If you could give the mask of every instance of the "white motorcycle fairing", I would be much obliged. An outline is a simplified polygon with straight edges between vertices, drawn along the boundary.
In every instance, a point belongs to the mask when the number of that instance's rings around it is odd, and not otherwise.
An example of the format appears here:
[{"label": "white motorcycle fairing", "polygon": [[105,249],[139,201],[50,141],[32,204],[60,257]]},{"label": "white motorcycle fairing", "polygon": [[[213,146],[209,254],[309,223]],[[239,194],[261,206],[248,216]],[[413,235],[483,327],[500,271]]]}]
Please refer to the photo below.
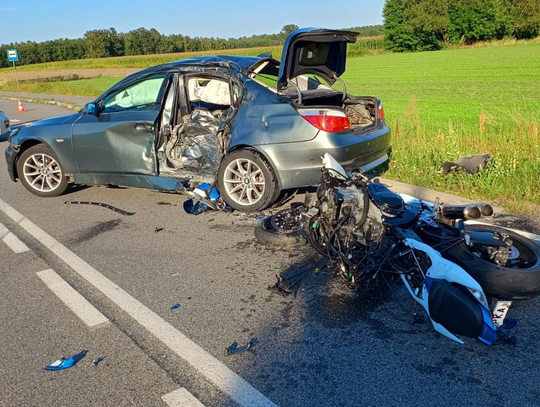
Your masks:
[{"label": "white motorcycle fairing", "polygon": [[[481,308],[483,320],[483,326],[482,333],[477,339],[484,343],[489,345],[497,339],[496,328],[493,323],[486,297],[479,283],[470,276],[464,269],[453,263],[443,258],[439,252],[427,245],[419,241],[412,239],[405,239],[404,244],[412,249],[420,251],[424,253],[430,258],[432,265],[427,271],[425,277],[427,282],[430,279],[439,279],[461,285],[467,288],[478,302],[479,307]],[[426,311],[430,317],[434,329],[445,336],[459,343],[464,342],[439,323],[435,322],[431,316],[429,305],[429,295],[428,284],[424,283],[421,288],[412,289],[410,283],[402,273],[400,276],[408,290],[413,297]]]}]

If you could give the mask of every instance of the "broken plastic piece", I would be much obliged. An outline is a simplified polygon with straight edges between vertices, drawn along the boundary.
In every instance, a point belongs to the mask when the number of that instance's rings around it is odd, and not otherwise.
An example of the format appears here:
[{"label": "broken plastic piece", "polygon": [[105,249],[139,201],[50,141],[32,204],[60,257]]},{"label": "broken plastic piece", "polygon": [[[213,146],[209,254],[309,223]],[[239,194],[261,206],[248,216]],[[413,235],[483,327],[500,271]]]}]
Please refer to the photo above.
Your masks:
[{"label": "broken plastic piece", "polygon": [[164,230],[164,228],[162,227],[156,227],[155,229],[155,233],[158,233]]},{"label": "broken plastic piece", "polygon": [[100,206],[121,214],[127,216],[131,216],[135,214],[135,212],[130,212],[120,209],[108,204],[99,202],[87,201],[65,201],[65,204],[84,204],[89,205]]},{"label": "broken plastic piece", "polygon": [[183,207],[186,213],[196,215],[198,215],[209,210],[209,207],[205,204],[201,202],[194,202],[194,199],[189,199],[184,202]]},{"label": "broken plastic piece", "polygon": [[106,357],[102,356],[100,357],[99,357],[95,359],[94,360],[92,364],[92,366],[97,367],[99,363],[101,363],[105,358]]},{"label": "broken plastic piece", "polygon": [[227,353],[228,355],[232,355],[241,353],[245,352],[253,347],[259,343],[258,338],[254,337],[247,344],[243,346],[239,347],[237,342],[235,342],[227,348]]},{"label": "broken plastic piece", "polygon": [[172,310],[178,309],[180,306],[181,305],[177,303],[172,306],[169,308]]},{"label": "broken plastic piece", "polygon": [[45,370],[54,371],[68,369],[72,367],[86,356],[87,352],[88,351],[84,350],[79,353],[75,355],[71,355],[66,358],[63,358],[52,363],[44,367]]},{"label": "broken plastic piece", "polygon": [[198,194],[202,196],[203,197],[207,197],[213,200],[219,199],[220,195],[216,188],[211,186],[209,183],[203,183],[201,184],[195,188],[193,192]]},{"label": "broken plastic piece", "polygon": [[317,269],[318,264],[316,265],[310,262],[308,262],[301,266],[291,266],[286,270],[280,273],[277,277],[278,281],[275,285],[276,289],[285,296],[292,293],[295,298],[300,288],[302,283],[313,271]]}]

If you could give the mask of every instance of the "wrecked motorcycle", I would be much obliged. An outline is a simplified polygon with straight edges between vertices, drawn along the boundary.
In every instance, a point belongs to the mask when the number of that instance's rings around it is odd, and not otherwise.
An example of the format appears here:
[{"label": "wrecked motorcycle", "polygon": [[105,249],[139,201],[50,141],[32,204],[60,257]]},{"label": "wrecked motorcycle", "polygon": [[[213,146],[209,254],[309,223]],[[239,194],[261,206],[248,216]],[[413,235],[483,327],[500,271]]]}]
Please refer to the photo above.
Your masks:
[{"label": "wrecked motorcycle", "polygon": [[[321,183],[315,195],[307,194],[304,204],[297,204],[288,211],[283,211],[262,221],[255,234],[282,236],[281,230],[294,231],[286,236],[297,236],[300,231],[312,247],[329,260],[335,270],[346,279],[348,286],[357,289],[395,276],[400,279],[416,302],[425,309],[436,331],[462,344],[457,335],[474,338],[486,344],[493,344],[498,338],[514,339],[509,330],[516,321],[505,320],[512,299],[530,298],[540,293],[540,247],[525,237],[506,229],[489,225],[465,224],[464,220],[493,215],[492,207],[485,204],[453,206],[427,203],[414,198],[396,194],[383,184],[372,181],[360,173],[350,177],[329,154],[325,153]],[[487,295],[501,299],[491,313]]]}]

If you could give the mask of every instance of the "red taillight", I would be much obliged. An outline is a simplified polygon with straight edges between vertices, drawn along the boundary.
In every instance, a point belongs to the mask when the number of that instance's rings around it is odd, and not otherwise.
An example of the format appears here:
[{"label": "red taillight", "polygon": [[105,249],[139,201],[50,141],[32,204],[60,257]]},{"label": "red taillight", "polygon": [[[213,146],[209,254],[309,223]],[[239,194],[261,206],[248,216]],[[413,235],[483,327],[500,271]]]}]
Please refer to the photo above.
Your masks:
[{"label": "red taillight", "polygon": [[298,112],[310,123],[317,128],[329,132],[339,132],[351,129],[349,121],[345,113],[337,110],[321,109],[303,109]]},{"label": "red taillight", "polygon": [[379,104],[378,113],[378,117],[379,121],[382,121],[384,118],[384,111],[383,106],[381,101]]}]

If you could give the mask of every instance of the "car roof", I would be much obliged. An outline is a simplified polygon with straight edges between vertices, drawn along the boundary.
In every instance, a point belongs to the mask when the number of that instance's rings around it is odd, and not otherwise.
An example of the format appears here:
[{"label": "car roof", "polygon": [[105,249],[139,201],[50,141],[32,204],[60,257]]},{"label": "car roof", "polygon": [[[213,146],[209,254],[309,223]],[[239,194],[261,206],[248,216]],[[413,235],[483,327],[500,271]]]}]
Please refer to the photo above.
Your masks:
[{"label": "car roof", "polygon": [[245,71],[253,65],[263,60],[273,59],[266,56],[257,57],[251,56],[217,55],[219,56],[204,56],[184,59],[147,68],[127,76],[101,95],[98,99],[100,99],[112,91],[135,79],[140,77],[170,70],[179,69],[180,71],[183,67],[198,66],[202,68],[217,67],[221,67],[239,73]]},{"label": "car roof", "polygon": [[217,67],[222,67],[238,71],[244,71],[256,63],[264,59],[268,59],[268,58],[248,56],[235,56],[220,55],[216,56],[206,56],[184,59],[151,67],[131,75],[129,77],[135,77],[144,74],[150,74],[153,72],[158,72],[176,68],[180,69],[186,66]]},{"label": "car roof", "polygon": [[218,55],[216,56],[209,56],[197,57],[175,61],[171,64],[178,65],[192,64],[197,65],[228,65],[235,64],[243,70],[249,69],[248,68],[262,59],[262,57],[246,56],[222,55]]}]

